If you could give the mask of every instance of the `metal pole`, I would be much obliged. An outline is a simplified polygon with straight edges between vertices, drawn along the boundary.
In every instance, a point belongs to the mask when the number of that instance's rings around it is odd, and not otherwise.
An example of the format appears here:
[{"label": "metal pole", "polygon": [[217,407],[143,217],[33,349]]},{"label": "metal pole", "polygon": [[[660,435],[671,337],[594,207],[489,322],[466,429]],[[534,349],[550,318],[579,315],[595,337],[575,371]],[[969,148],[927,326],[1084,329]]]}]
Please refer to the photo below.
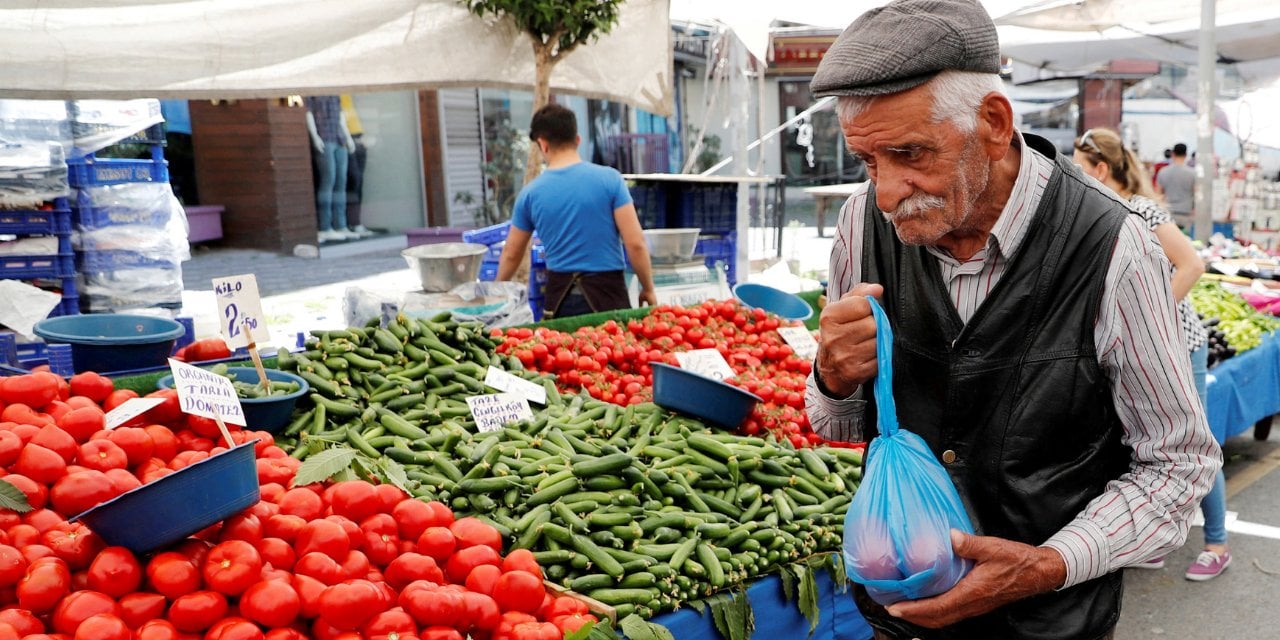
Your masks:
[{"label": "metal pole", "polygon": [[1198,139],[1196,152],[1195,229],[1195,239],[1206,243],[1212,234],[1213,188],[1217,165],[1216,155],[1214,151],[1214,128],[1216,63],[1217,59],[1215,29],[1215,0],[1201,0],[1201,19],[1199,43],[1198,73],[1197,126]]}]

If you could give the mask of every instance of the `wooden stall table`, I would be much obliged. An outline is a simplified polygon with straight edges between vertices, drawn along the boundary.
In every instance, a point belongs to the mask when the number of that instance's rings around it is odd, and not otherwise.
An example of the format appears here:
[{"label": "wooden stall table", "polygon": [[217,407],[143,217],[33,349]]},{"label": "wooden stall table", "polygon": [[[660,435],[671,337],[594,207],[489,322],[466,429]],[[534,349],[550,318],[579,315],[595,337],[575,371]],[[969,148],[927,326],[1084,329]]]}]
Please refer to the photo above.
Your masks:
[{"label": "wooden stall table", "polygon": [[838,211],[841,204],[863,183],[857,182],[804,188],[804,192],[812,196],[815,200],[817,233],[818,237],[824,237],[825,216],[829,207],[834,202]]}]

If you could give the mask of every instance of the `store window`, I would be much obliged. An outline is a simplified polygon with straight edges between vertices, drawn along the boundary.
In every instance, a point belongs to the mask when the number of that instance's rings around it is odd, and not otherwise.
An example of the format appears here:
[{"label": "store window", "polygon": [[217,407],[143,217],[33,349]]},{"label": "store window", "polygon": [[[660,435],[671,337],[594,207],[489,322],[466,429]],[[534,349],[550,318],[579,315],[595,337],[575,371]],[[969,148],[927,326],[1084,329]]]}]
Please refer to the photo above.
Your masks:
[{"label": "store window", "polygon": [[[790,127],[782,135],[782,165],[788,184],[802,186],[856,182],[866,179],[865,165],[847,152],[834,109],[824,109],[810,114]],[[810,93],[808,79],[801,81],[779,81],[780,111],[784,121],[790,120],[812,106],[816,101]]]}]

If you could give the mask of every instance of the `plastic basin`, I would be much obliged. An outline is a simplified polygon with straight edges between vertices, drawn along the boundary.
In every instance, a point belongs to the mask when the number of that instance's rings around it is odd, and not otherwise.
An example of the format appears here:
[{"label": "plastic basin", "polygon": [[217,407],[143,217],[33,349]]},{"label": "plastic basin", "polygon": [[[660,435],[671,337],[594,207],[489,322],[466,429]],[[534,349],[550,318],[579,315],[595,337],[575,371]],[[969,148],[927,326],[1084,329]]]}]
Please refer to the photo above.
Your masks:
[{"label": "plastic basin", "polygon": [[736,429],[748,416],[761,398],[753,394],[723,382],[673,366],[662,363],[651,363],[653,379],[654,402],[664,408],[691,415],[730,429]]},{"label": "plastic basin", "polygon": [[740,283],[733,288],[734,297],[745,305],[752,308],[759,308],[789,320],[803,321],[812,316],[813,310],[809,304],[799,297],[770,286],[751,283]]},{"label": "plastic basin", "polygon": [[418,276],[424,292],[446,292],[461,284],[476,281],[482,261],[488,250],[487,245],[468,243],[446,242],[444,243],[419,245],[405,249],[400,253],[409,266]]},{"label": "plastic basin", "polygon": [[50,344],[71,344],[73,365],[75,372],[91,371],[104,372],[132,370],[165,365],[177,339],[185,333],[185,327],[174,320],[159,317],[128,314],[88,314],[43,319],[34,325],[34,333]]},{"label": "plastic basin", "polygon": [[[310,387],[306,380],[294,374],[274,369],[264,369],[269,380],[283,382],[296,382],[300,385],[298,390],[289,394],[259,398],[240,398],[248,429],[277,433],[288,424],[298,399],[309,392]],[[229,367],[226,372],[238,381],[254,384],[260,382],[256,367]],[[157,387],[168,389],[173,387],[173,376],[169,374],[157,380]]]},{"label": "plastic basin", "polygon": [[123,546],[140,555],[168,546],[256,504],[260,496],[254,451],[256,441],[250,441],[190,465],[170,474],[134,489],[71,518],[83,522],[110,546]]}]

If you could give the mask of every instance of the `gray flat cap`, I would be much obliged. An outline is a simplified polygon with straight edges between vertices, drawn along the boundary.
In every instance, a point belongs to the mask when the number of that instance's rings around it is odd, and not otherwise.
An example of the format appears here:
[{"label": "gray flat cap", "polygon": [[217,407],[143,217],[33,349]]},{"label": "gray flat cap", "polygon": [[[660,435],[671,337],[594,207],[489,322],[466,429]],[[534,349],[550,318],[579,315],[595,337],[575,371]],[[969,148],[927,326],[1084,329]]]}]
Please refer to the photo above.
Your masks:
[{"label": "gray flat cap", "polygon": [[1000,73],[1000,58],[997,31],[990,16],[977,0],[897,0],[884,6],[864,12],[838,38],[824,55],[809,87],[816,96],[870,96],[896,93],[919,86],[944,70]]}]

